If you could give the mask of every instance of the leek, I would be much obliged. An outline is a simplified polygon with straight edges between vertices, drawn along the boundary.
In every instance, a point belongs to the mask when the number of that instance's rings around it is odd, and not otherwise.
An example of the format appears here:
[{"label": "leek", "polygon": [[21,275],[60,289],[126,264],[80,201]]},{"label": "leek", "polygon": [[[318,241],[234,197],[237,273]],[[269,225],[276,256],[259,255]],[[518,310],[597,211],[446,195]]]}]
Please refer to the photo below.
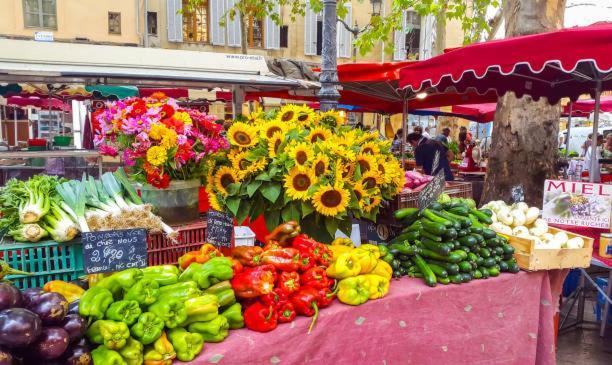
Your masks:
[{"label": "leek", "polygon": [[43,220],[40,225],[47,231],[56,242],[64,242],[72,240],[77,234],[79,230],[77,226],[69,214],[64,211],[56,202],[51,202],[49,213],[43,217]]},{"label": "leek", "polygon": [[48,237],[48,232],[44,229],[37,223],[32,223],[30,224],[25,224],[21,225],[14,229],[9,231],[8,234],[13,237],[16,241],[27,242],[37,242],[43,238]]},{"label": "leek", "polygon": [[74,180],[59,185],[55,188],[63,200],[63,204],[59,204],[77,223],[81,232],[90,232],[85,216],[86,195],[85,184],[85,178],[84,176],[81,182]]},{"label": "leek", "polygon": [[114,176],[111,172],[108,172],[103,174],[101,178],[104,188],[108,194],[117,204],[121,209],[128,209],[130,208],[123,198],[122,190],[121,186],[117,181]]}]

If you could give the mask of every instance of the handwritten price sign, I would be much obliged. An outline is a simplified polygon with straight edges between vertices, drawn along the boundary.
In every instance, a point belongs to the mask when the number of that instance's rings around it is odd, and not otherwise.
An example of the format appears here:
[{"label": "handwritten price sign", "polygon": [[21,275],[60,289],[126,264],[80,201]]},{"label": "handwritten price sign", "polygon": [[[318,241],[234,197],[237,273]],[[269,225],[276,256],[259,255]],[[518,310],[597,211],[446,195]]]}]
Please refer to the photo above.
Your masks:
[{"label": "handwritten price sign", "polygon": [[96,232],[87,232],[82,234],[84,265],[85,272],[89,274],[118,271],[130,268],[142,268],[147,266],[147,237],[146,230],[142,229],[131,229],[129,230],[106,231]]}]

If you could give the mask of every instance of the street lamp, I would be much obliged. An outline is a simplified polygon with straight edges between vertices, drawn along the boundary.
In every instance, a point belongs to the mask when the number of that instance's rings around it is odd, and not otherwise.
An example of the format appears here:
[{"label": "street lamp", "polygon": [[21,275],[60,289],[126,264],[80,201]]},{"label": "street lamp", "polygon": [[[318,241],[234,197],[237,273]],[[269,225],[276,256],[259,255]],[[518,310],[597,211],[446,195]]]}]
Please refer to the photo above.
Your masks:
[{"label": "street lamp", "polygon": [[[342,19],[338,17],[338,21],[342,23],[345,29],[349,31],[353,36],[355,38],[368,29],[371,25],[371,20],[364,28],[360,28],[356,21],[353,27],[349,24],[348,24]],[[369,0],[372,6],[371,19],[375,17],[380,17],[383,3],[382,0]],[[352,53],[352,61],[356,63],[356,48],[353,44]]]}]

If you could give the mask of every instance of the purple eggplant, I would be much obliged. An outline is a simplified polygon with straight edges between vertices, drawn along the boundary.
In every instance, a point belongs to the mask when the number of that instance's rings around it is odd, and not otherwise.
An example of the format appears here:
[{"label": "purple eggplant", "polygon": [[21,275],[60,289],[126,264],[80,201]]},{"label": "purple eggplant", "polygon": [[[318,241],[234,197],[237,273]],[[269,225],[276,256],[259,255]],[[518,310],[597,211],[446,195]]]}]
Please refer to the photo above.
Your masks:
[{"label": "purple eggplant", "polygon": [[45,293],[45,292],[39,289],[33,288],[29,288],[31,289],[27,289],[22,292],[23,306],[27,308],[36,298]]},{"label": "purple eggplant", "polygon": [[8,350],[7,348],[1,347],[0,348],[0,365],[14,365],[17,363],[17,359],[14,357],[13,353]]},{"label": "purple eggplant", "polygon": [[42,328],[42,324],[41,320],[37,314],[29,310],[22,308],[10,308],[0,312],[0,345],[2,345],[13,348],[26,346],[34,342],[41,333]]},{"label": "purple eggplant", "polygon": [[53,292],[48,292],[37,296],[25,307],[37,314],[38,314],[44,325],[57,325],[62,323],[68,311],[68,302],[61,294]]},{"label": "purple eggplant", "polygon": [[85,334],[87,330],[87,322],[84,318],[77,314],[68,314],[65,318],[62,324],[62,328],[69,334],[69,338],[70,342],[75,342],[81,339]]},{"label": "purple eggplant", "polygon": [[69,335],[62,327],[47,327],[43,328],[42,332],[38,339],[30,348],[34,355],[39,358],[47,360],[56,359],[63,355],[67,349],[69,344]]},{"label": "purple eggplant", "polygon": [[94,364],[88,347],[80,345],[71,345],[65,353],[63,357],[65,365],[89,365]]},{"label": "purple eggplant", "polygon": [[20,290],[10,283],[8,282],[0,282],[0,310],[16,307],[20,307],[22,303],[22,296]]}]

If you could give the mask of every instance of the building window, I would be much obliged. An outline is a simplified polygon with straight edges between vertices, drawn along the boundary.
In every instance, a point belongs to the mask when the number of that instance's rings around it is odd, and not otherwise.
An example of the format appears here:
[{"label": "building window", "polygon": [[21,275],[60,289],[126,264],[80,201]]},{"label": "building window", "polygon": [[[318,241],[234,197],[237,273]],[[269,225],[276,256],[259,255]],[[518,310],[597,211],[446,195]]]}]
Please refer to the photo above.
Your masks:
[{"label": "building window", "polygon": [[184,40],[190,42],[207,43],[209,42],[208,35],[208,0],[199,1],[196,5],[189,4],[189,0],[183,0],[183,36]]},{"label": "building window", "polygon": [[412,11],[407,11],[406,16],[406,28],[405,47],[407,55],[407,59],[418,59],[419,55],[420,45],[421,17],[416,12]]},{"label": "building window", "polygon": [[147,12],[147,28],[148,35],[150,35],[157,36],[158,32],[157,13],[158,12]]},{"label": "building window", "polygon": [[23,0],[24,18],[24,23],[25,27],[45,28],[52,29],[57,29],[56,0]]},{"label": "building window", "polygon": [[108,30],[109,34],[121,35],[121,13],[115,12],[108,12]]},{"label": "building window", "polygon": [[286,25],[282,25],[284,26],[280,26],[280,48],[288,48],[288,26]]},{"label": "building window", "polygon": [[316,46],[316,55],[321,55],[322,53],[322,36],[323,24],[322,13],[318,13],[317,15],[317,19]]},{"label": "building window", "polygon": [[248,38],[248,47],[253,48],[263,48],[263,21],[255,18],[251,16],[248,20],[248,29],[247,34]]}]

